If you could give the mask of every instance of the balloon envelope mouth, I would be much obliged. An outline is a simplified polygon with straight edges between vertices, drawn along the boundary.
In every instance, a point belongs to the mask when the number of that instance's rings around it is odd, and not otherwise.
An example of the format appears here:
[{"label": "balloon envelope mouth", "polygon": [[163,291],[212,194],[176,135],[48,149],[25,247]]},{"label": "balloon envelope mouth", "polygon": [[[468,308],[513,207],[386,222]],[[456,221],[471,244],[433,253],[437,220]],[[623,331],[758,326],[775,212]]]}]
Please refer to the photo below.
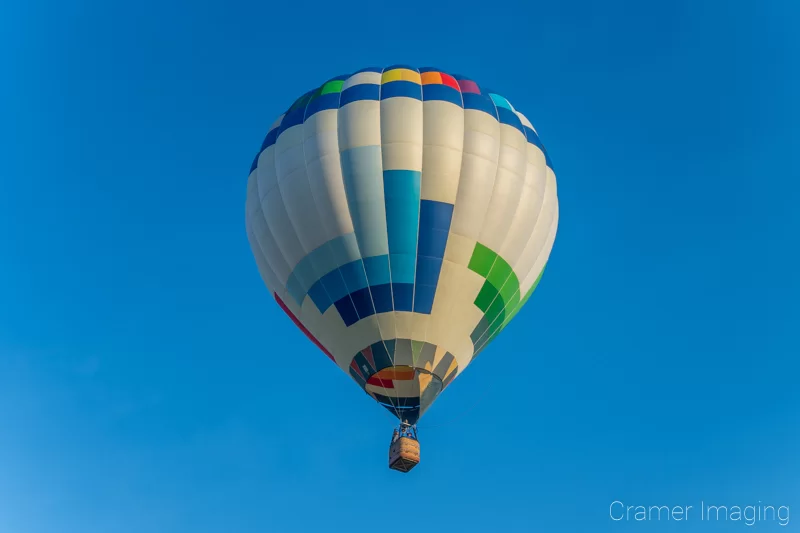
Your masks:
[{"label": "balloon envelope mouth", "polygon": [[439,377],[427,369],[410,366],[403,365],[386,367],[372,374],[367,380],[364,389],[371,397],[397,417],[400,421],[415,424],[437,397],[443,388],[443,382]]}]

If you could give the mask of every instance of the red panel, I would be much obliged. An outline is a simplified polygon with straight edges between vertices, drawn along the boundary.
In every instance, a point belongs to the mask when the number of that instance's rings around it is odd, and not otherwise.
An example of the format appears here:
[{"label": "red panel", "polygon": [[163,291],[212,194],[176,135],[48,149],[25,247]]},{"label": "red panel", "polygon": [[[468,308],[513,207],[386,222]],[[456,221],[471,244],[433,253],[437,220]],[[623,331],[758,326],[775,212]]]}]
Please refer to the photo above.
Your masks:
[{"label": "red panel", "polygon": [[353,359],[350,366],[362,379],[366,379],[361,370],[356,363],[355,359]]},{"label": "red panel", "polygon": [[375,386],[379,386],[388,389],[392,389],[394,388],[392,380],[383,380],[374,375],[366,382],[369,384]]},{"label": "red panel", "polygon": [[299,329],[320,349],[333,361],[335,362],[335,360],[331,353],[312,335],[290,310],[276,293],[274,293],[274,297],[281,308],[292,320]]},{"label": "red panel", "polygon": [[377,368],[376,367],[374,360],[373,354],[372,353],[371,346],[369,346],[364,349],[363,349],[361,353],[363,354],[373,369]]},{"label": "red panel", "polygon": [[446,85],[460,91],[461,90],[457,81],[451,76],[447,74],[441,72],[442,84]]}]

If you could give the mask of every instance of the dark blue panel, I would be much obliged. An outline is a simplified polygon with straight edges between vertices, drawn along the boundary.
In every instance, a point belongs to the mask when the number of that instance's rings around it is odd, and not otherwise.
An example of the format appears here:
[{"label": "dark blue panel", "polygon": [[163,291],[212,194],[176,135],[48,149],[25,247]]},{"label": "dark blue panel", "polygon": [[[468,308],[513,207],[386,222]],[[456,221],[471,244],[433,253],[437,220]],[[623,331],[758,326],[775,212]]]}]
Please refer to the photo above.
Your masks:
[{"label": "dark blue panel", "polygon": [[454,104],[463,107],[461,92],[449,86],[441,84],[428,84],[422,86],[423,90],[423,101],[446,101]]},{"label": "dark blue panel", "polygon": [[251,165],[250,169],[250,173],[251,173],[257,168],[258,162],[260,155],[260,151],[255,157]]},{"label": "dark blue panel", "polygon": [[458,81],[473,81],[472,79],[459,74],[451,74],[452,77]]},{"label": "dark blue panel", "polygon": [[454,206],[452,204],[430,200],[422,200],[420,207],[420,228],[428,228],[449,231]]},{"label": "dark blue panel", "polygon": [[443,258],[447,241],[448,240],[449,232],[445,230],[431,229],[421,228],[419,232],[418,245],[418,254],[422,256],[427,256],[439,258]]},{"label": "dark blue panel", "polygon": [[339,107],[339,103],[340,93],[329,93],[320,96],[310,102],[305,111],[305,120],[314,115],[314,114],[323,110],[336,109]]},{"label": "dark blue panel", "polygon": [[376,371],[372,364],[369,361],[361,352],[358,352],[353,359],[363,375],[368,380]]},{"label": "dark blue panel", "polygon": [[348,327],[356,323],[359,319],[358,315],[349,295],[348,295],[335,302],[335,306],[347,327]]},{"label": "dark blue panel", "polygon": [[517,115],[512,111],[503,107],[498,107],[497,109],[499,120],[502,124],[506,124],[512,126],[520,131],[523,135],[525,134],[522,123]]},{"label": "dark blue panel", "polygon": [[546,165],[552,170],[554,170],[553,166],[548,153],[540,139],[534,130],[524,125],[524,131],[526,135],[528,142],[536,146],[541,149],[545,156],[546,161]]},{"label": "dark blue panel", "polygon": [[416,284],[415,286],[414,305],[414,312],[425,314],[430,314],[431,312],[436,289],[436,286]]},{"label": "dark blue panel", "polygon": [[383,70],[383,72],[385,72],[396,69],[406,69],[411,70],[416,72],[420,72],[415,67],[407,65],[399,64],[395,65],[393,65],[388,67]]},{"label": "dark blue panel", "polygon": [[362,69],[355,72],[354,74],[364,73],[367,72],[382,73],[383,69],[379,67],[367,67]]},{"label": "dark blue panel", "polygon": [[375,312],[369,287],[364,288],[354,292],[350,295],[360,319],[362,319],[375,314]]},{"label": "dark blue panel", "polygon": [[414,285],[410,283],[392,283],[392,291],[395,311],[405,311],[412,312],[413,295]]},{"label": "dark blue panel", "polygon": [[276,128],[270,131],[269,131],[264,140],[261,147],[261,152],[268,147],[274,145],[276,141],[278,132],[278,128]]},{"label": "dark blue panel", "polygon": [[325,83],[328,83],[334,81],[343,81],[347,80],[350,76],[351,75],[345,74],[343,75],[337,76],[330,79]]},{"label": "dark blue panel", "polygon": [[330,298],[323,285],[322,280],[319,280],[310,288],[308,294],[312,301],[320,312],[323,313],[329,308],[332,303]]},{"label": "dark blue panel", "polygon": [[385,284],[373,285],[370,288],[375,309],[377,313],[391,312],[393,309],[393,304],[391,284],[386,282]]},{"label": "dark blue panel", "polygon": [[379,100],[380,94],[380,85],[374,84],[360,84],[348,88],[341,92],[339,107],[342,107],[349,103],[364,100]]},{"label": "dark blue panel", "polygon": [[434,72],[442,72],[442,70],[437,68],[431,67],[423,67],[419,69],[420,74],[421,73]]},{"label": "dark blue panel", "polygon": [[340,267],[339,269],[349,292],[353,292],[360,289],[367,287],[368,285],[363,263],[361,259],[357,259]]},{"label": "dark blue panel", "polygon": [[437,286],[442,263],[442,258],[432,257],[421,255],[417,257],[416,286],[424,285]]},{"label": "dark blue panel", "polygon": [[384,339],[383,342],[392,358],[392,364],[394,364],[394,357],[396,345],[396,340],[394,339]]},{"label": "dark blue panel", "polygon": [[349,292],[345,284],[339,269],[334,269],[334,270],[323,276],[321,280],[328,295],[331,300],[335,301],[340,299],[347,295]]},{"label": "dark blue panel", "polygon": [[468,93],[462,93],[464,109],[469,109],[483,111],[496,118],[498,118],[496,107],[490,97],[473,93]]},{"label": "dark blue panel", "polygon": [[422,98],[422,94],[421,85],[413,82],[402,80],[385,83],[381,87],[380,96],[381,100],[384,100],[395,97],[406,97],[421,100]]},{"label": "dark blue panel", "polygon": [[285,115],[280,125],[278,133],[278,137],[287,129],[296,125],[302,124],[304,119],[305,107],[303,107],[291,111]]},{"label": "dark blue panel", "polygon": [[362,389],[364,389],[366,385],[366,381],[351,367],[348,369],[351,376],[358,384]]},{"label": "dark blue panel", "polygon": [[375,365],[377,371],[393,366],[392,358],[393,354],[388,351],[389,348],[382,340],[373,344],[371,348]]}]

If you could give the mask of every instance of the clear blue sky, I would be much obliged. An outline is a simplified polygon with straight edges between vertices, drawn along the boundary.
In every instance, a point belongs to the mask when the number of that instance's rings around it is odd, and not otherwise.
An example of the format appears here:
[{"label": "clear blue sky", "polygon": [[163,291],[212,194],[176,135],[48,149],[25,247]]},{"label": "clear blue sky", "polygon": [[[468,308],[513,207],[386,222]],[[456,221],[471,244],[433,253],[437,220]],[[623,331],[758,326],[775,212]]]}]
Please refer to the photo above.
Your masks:
[{"label": "clear blue sky", "polygon": [[[792,1],[459,2],[129,2],[13,0],[4,3],[0,20],[0,533],[285,533],[309,531],[461,531],[465,532],[736,531],[744,525],[611,523],[607,507],[616,498],[632,504],[794,504],[795,521],[786,531],[800,523],[800,284],[798,275],[800,95],[798,9]],[[394,421],[292,326],[262,286],[244,229],[245,184],[252,158],[271,122],[294,98],[330,77],[369,65],[428,64],[467,75],[505,95],[533,121],[552,157],[559,181],[561,224],[550,264],[534,298],[476,363],[450,387],[420,424],[424,463],[406,477],[386,469],[386,451]],[[503,375],[491,362],[504,356],[523,360],[524,375]],[[319,384],[318,394],[294,394],[302,383]]]}]

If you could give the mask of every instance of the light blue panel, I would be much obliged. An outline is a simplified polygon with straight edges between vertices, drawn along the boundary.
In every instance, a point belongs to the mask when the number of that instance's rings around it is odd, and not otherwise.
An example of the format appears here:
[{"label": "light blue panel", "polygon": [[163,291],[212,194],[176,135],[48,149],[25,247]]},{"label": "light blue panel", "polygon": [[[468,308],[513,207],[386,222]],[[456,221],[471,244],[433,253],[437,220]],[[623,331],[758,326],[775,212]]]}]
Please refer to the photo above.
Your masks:
[{"label": "light blue panel", "polygon": [[389,257],[386,255],[382,256],[378,256],[365,258],[363,260],[364,266],[368,280],[369,286],[373,287],[377,285],[386,284],[390,283]]},{"label": "light blue panel", "polygon": [[513,111],[513,109],[509,102],[503,97],[499,95],[495,94],[490,94],[489,96],[497,107],[501,107]]},{"label": "light blue panel", "polygon": [[413,284],[415,279],[416,253],[412,254],[390,254],[390,262],[392,281],[394,283],[406,283]]},{"label": "light blue panel", "polygon": [[342,151],[340,157],[347,200],[362,258],[389,254],[383,184],[381,148],[377,146],[365,146]]},{"label": "light blue panel", "polygon": [[293,270],[287,282],[287,290],[298,305],[302,305],[303,300],[310,290],[319,279],[339,266],[358,259],[358,248],[354,234],[350,233],[333,239],[315,249],[303,258]]},{"label": "light blue panel", "polygon": [[384,184],[389,252],[391,254],[416,254],[420,202],[420,188],[421,172],[406,170],[388,170],[383,172],[384,178]]},{"label": "light blue panel", "polygon": [[361,257],[356,238],[355,233],[349,233],[329,241],[334,256],[335,266],[337,267],[351,262],[360,258]]},{"label": "light blue panel", "polygon": [[[339,270],[344,280],[348,293],[352,293],[360,289],[366,288],[368,285],[363,262],[361,260],[357,260],[342,266]],[[338,299],[334,297],[334,301]]]}]

